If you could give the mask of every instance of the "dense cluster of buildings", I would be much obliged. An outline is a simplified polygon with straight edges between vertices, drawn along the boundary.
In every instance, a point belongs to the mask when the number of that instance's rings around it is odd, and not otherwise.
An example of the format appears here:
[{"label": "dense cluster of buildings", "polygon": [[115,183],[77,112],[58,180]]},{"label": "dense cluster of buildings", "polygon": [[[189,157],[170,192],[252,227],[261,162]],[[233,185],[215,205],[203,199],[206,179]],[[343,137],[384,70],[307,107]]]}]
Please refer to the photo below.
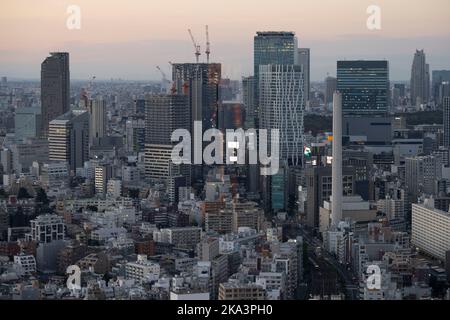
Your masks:
[{"label": "dense cluster of buildings", "polygon": [[[310,68],[310,48],[299,48],[299,41],[293,32],[264,31],[254,35],[254,74],[237,81],[222,78],[222,65],[218,63],[172,63],[172,84],[117,81],[92,81],[88,84],[70,81],[69,53],[53,52],[41,64],[41,82],[9,82],[3,77],[0,88],[0,126],[2,186],[0,190],[0,299],[63,299],[240,300],[347,299],[387,300],[402,299],[442,299],[449,296],[450,264],[450,70],[431,71],[423,50],[414,54],[410,82],[390,82],[388,61],[349,60],[337,62],[336,77],[328,76],[323,83],[312,83]],[[235,130],[277,129],[279,133],[279,168],[271,175],[261,174],[268,163],[254,163],[245,155],[245,164],[227,161],[214,165],[198,162],[197,149],[208,150],[207,138],[182,141],[194,152],[181,155],[186,162],[173,162],[173,149],[179,142],[172,134],[179,129],[201,136],[210,128],[219,133]],[[333,132],[308,133],[306,119],[311,114],[326,116],[333,115]],[[443,115],[437,123],[409,123],[409,116],[422,111]],[[72,266],[79,268],[80,287],[67,286],[67,269]],[[380,285],[374,288],[369,283],[374,268],[380,271]]]}]

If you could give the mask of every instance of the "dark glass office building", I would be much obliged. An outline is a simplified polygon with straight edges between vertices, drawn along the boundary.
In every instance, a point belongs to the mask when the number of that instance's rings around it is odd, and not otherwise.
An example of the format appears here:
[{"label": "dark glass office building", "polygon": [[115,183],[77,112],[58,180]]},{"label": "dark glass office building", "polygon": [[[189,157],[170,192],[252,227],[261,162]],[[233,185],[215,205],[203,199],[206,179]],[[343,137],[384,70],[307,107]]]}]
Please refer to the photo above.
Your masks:
[{"label": "dark glass office building", "polygon": [[344,115],[386,115],[388,111],[389,77],[389,70],[388,61],[364,61],[337,61],[337,90],[342,93],[342,106]]},{"label": "dark glass office building", "polygon": [[69,59],[69,53],[63,52],[55,52],[57,53],[52,53],[41,63],[41,96],[42,130],[42,136],[48,137],[49,123],[53,120],[69,111],[70,107],[70,82]]},{"label": "dark glass office building", "polygon": [[297,63],[297,55],[298,49],[297,39],[294,32],[282,32],[270,31],[268,32],[257,32],[257,34],[254,38],[254,64],[255,92],[256,102],[258,105],[258,99],[259,69],[260,65],[267,65],[271,64],[282,65],[292,65]]}]

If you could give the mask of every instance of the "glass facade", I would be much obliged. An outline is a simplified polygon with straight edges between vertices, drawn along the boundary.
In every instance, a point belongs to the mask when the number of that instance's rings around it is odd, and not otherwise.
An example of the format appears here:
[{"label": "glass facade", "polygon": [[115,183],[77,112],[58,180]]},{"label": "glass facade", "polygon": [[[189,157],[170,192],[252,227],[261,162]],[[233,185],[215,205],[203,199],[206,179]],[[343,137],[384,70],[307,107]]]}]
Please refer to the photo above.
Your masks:
[{"label": "glass facade", "polygon": [[337,61],[337,90],[342,93],[342,106],[344,115],[386,114],[388,111],[389,73],[388,61]]},{"label": "glass facade", "polygon": [[260,65],[278,64],[279,65],[292,65],[297,63],[297,39],[294,32],[257,32],[257,34],[254,38],[254,69],[256,97],[258,99],[258,91],[259,69]]}]

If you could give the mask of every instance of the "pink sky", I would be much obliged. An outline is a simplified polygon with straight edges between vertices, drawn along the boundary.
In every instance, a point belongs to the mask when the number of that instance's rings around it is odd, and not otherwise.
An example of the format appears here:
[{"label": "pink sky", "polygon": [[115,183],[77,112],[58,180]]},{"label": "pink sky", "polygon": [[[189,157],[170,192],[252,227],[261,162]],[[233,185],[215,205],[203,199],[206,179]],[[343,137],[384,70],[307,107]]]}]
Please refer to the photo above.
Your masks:
[{"label": "pink sky", "polygon": [[[159,65],[169,73],[168,61],[180,62],[193,61],[194,57],[187,29],[191,28],[204,52],[204,25],[208,24],[210,29],[213,60],[223,63],[224,74],[234,78],[251,73],[253,36],[257,30],[278,30],[295,31],[299,39],[299,45],[312,48],[312,80],[324,78],[326,72],[335,73],[335,60],[346,58],[370,59],[375,58],[388,58],[391,62],[391,79],[406,79],[415,48],[424,48],[428,54],[432,69],[450,68],[450,1],[442,0],[244,0],[91,0],[0,0],[0,73],[9,76],[39,78],[40,63],[50,51],[69,51],[71,55],[71,68],[72,78],[87,78],[94,74],[99,78],[121,77],[127,79],[160,79],[155,66]],[[369,31],[366,27],[366,8],[374,3],[382,8],[382,31]],[[68,5],[78,5],[81,9],[81,30],[67,30],[66,25]]]}]

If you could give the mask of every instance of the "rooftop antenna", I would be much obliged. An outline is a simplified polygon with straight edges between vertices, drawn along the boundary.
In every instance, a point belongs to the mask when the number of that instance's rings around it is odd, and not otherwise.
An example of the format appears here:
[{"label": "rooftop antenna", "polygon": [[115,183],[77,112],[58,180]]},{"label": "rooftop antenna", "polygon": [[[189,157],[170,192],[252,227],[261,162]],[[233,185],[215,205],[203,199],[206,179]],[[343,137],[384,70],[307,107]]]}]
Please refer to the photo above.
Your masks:
[{"label": "rooftop antenna", "polygon": [[200,45],[197,44],[194,38],[190,29],[188,29],[188,31],[190,35],[192,42],[194,46],[195,53],[194,53],[196,57],[196,62],[199,63],[199,56],[201,55],[200,50],[201,50]]}]

